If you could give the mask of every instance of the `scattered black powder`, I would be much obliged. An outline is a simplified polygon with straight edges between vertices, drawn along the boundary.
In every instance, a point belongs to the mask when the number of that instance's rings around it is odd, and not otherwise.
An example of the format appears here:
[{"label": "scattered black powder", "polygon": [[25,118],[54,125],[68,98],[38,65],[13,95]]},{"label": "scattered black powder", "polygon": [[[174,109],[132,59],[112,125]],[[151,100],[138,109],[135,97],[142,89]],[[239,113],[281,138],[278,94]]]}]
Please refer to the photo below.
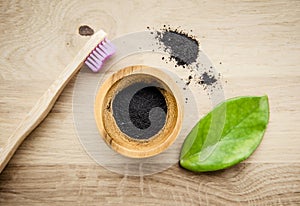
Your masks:
[{"label": "scattered black powder", "polygon": [[[207,68],[203,68],[203,72],[201,74],[195,71],[195,67],[204,67],[203,63],[197,61],[198,56],[199,52],[199,42],[194,36],[187,33],[181,30],[177,29],[173,29],[169,26],[163,24],[163,28],[159,30],[154,33],[155,37],[157,40],[157,45],[161,46],[166,53],[170,55],[169,58],[161,57],[167,64],[169,60],[170,61],[175,61],[175,67],[179,66],[184,69],[187,69],[188,76],[185,79],[185,86],[181,89],[185,90],[193,81],[197,85],[201,85],[209,93],[213,92],[212,89],[218,89],[217,81],[220,77],[220,73],[218,77],[215,76],[214,69],[212,65]],[[150,30],[150,26],[146,28]],[[193,66],[192,63],[197,63]],[[189,31],[192,32],[192,30]],[[219,63],[222,64],[222,62]]]},{"label": "scattered black powder", "polygon": [[[199,48],[199,43],[194,37],[190,36],[182,31],[176,30],[178,29],[173,30],[169,28],[167,29],[162,30],[164,31],[157,31],[157,36],[155,37],[159,40],[160,44],[164,45],[165,49],[165,51],[169,53],[170,54],[170,58],[171,60],[175,60],[177,65],[180,66],[187,66],[195,62],[198,56]],[[165,24],[164,27],[166,27]]]},{"label": "scattered black powder", "polygon": [[93,29],[86,25],[83,25],[79,27],[79,34],[83,36],[90,36],[94,34],[94,30]]},{"label": "scattered black powder", "polygon": [[[113,115],[118,126],[121,131],[131,137],[137,139],[148,139],[158,133],[164,126],[166,121],[167,105],[165,99],[163,95],[158,88],[147,84],[147,83],[138,82],[133,84],[118,92],[113,101],[112,105],[113,111]],[[135,91],[138,90],[133,96],[131,91]]]},{"label": "scattered black powder", "polygon": [[[189,76],[189,77],[185,84],[188,86],[191,82],[192,76]],[[190,79],[190,77],[191,77],[191,78]]]},{"label": "scattered black powder", "polygon": [[188,98],[185,98],[185,103],[188,103]]},{"label": "scattered black powder", "polygon": [[200,83],[207,85],[211,85],[217,81],[217,80],[214,75],[210,75],[206,72],[204,72],[201,77],[202,82]]}]

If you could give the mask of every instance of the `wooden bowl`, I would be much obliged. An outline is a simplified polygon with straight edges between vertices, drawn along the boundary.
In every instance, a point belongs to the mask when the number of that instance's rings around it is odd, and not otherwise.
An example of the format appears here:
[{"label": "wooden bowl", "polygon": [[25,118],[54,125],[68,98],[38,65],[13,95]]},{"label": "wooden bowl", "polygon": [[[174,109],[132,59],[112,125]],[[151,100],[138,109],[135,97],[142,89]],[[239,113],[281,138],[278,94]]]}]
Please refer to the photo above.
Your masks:
[{"label": "wooden bowl", "polygon": [[[117,152],[125,156],[136,158],[142,158],[154,156],[166,150],[176,139],[181,129],[183,114],[183,100],[179,89],[174,81],[164,72],[158,69],[140,65],[123,68],[115,73],[105,81],[98,91],[95,102],[94,108],[96,124],[101,135],[108,145]],[[133,127],[132,119],[132,111],[130,114],[129,104],[134,104],[130,98],[139,91],[144,91],[142,87],[138,87],[135,85],[144,85],[145,88],[155,88],[151,91],[161,94],[152,94],[156,97],[160,96],[164,98],[161,102],[165,104],[157,115],[148,116],[152,120],[151,124],[156,124],[161,125],[161,128],[151,127],[151,129]],[[132,105],[137,108],[145,109],[148,104],[146,99],[138,104],[144,105]],[[140,116],[139,111],[134,110],[137,116]],[[124,93],[127,98],[119,97]],[[137,123],[144,121],[138,119]],[[135,92],[130,88],[135,88]]]}]

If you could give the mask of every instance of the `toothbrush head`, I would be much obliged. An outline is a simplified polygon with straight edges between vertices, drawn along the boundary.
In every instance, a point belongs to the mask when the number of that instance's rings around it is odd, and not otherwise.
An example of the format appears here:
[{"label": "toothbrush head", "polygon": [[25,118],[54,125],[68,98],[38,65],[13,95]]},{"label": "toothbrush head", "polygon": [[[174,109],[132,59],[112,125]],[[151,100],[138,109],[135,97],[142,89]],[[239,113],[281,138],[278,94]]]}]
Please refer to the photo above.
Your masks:
[{"label": "toothbrush head", "polygon": [[93,72],[97,72],[101,69],[104,62],[106,60],[113,55],[116,51],[116,49],[114,45],[106,38],[96,46],[86,59],[85,62],[85,63]]}]

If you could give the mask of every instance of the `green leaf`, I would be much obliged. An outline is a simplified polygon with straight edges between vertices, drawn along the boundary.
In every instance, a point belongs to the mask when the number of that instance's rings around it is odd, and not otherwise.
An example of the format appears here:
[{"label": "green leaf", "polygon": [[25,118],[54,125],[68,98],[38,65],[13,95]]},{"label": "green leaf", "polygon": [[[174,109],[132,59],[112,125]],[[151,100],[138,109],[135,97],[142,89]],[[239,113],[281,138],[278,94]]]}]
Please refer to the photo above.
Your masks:
[{"label": "green leaf", "polygon": [[250,156],[261,142],[263,136],[269,120],[269,105],[267,96],[260,97],[239,97],[228,100],[218,105],[198,122],[188,135],[183,144],[180,157],[180,165],[189,170],[199,172],[220,170],[236,164],[244,160]]}]

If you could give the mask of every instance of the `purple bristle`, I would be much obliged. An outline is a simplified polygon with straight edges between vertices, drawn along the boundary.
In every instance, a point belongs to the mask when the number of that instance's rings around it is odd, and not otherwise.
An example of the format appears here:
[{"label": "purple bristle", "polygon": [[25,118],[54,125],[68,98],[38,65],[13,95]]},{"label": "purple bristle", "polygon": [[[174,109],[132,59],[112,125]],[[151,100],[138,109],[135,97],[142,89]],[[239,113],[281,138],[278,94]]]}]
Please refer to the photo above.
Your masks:
[{"label": "purple bristle", "polygon": [[90,54],[87,58],[85,62],[86,65],[94,72],[98,72],[101,68],[103,64],[103,62],[111,56],[116,52],[115,46],[107,39],[105,38]]}]

